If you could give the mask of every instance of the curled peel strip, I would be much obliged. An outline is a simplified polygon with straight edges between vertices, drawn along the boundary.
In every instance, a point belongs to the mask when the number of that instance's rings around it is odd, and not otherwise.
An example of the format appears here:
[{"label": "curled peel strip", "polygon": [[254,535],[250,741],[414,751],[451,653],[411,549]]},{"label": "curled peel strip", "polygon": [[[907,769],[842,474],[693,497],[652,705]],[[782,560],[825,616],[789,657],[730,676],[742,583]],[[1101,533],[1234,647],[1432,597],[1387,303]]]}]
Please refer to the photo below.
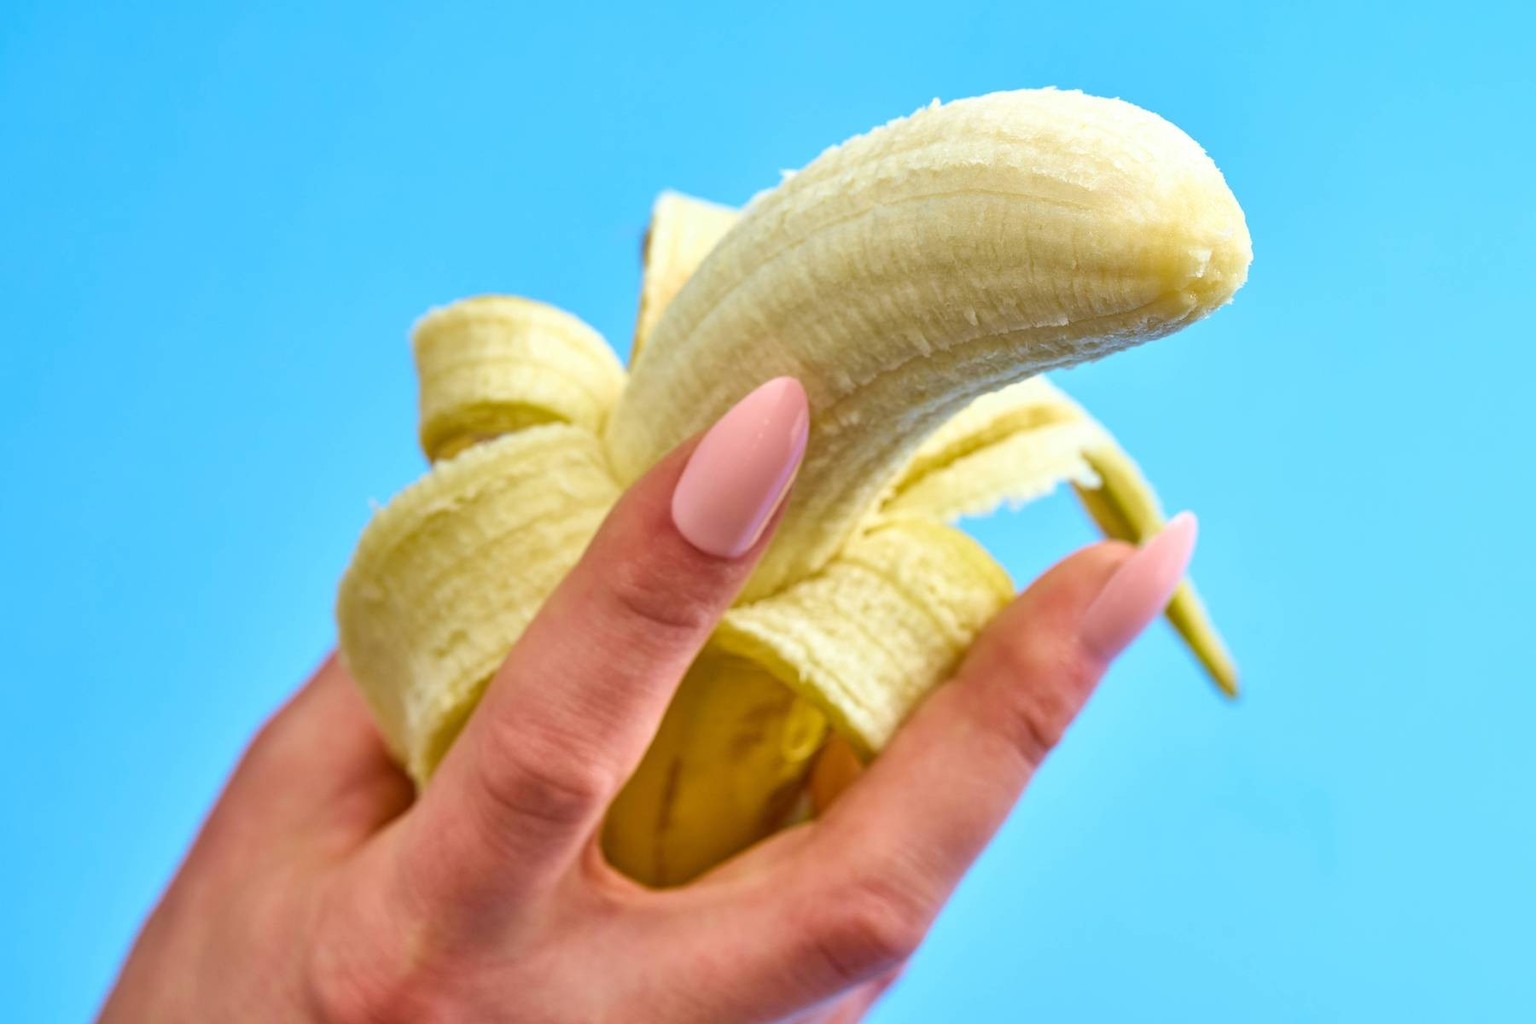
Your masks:
[{"label": "curled peel strip", "polygon": [[482,443],[438,464],[426,476],[394,498],[368,525],[340,585],[337,607],[341,655],[369,701],[386,741],[419,784],[424,784],[479,697],[486,682],[547,595],[574,564],[619,493],[593,433],[570,424],[542,424]]},{"label": "curled peel strip", "polygon": [[480,296],[434,310],[421,319],[412,336],[420,386],[420,437],[423,450],[431,461],[447,458],[478,442],[542,423],[568,423],[596,433],[625,385],[625,374],[602,335],[573,315],[543,303],[507,296]]}]

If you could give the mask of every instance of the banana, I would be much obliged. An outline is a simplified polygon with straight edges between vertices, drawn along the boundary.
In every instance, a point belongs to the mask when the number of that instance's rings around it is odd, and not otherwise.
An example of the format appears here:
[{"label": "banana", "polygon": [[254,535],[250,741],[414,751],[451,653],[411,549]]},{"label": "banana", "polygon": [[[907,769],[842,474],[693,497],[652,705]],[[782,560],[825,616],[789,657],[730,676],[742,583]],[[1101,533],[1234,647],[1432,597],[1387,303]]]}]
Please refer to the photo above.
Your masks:
[{"label": "banana", "polygon": [[1100,356],[1169,333],[1223,305],[1245,278],[1251,250],[1242,213],[1216,167],[1193,141],[1166,121],[1128,103],[1044,90],[1001,93],[926,109],[832,148],[776,188],[757,197],[665,310],[639,356],[604,433],[619,482],[628,484],[673,446],[717,419],[740,396],[741,382],[795,374],[807,389],[814,418],[806,456],[773,544],[747,587],[748,599],[763,596],[824,565],[855,530],[882,488],[919,442],[973,399],[1006,384]]},{"label": "banana", "polygon": [[[1071,485],[1106,535],[1137,541],[1157,531],[1164,517],[1150,486],[1105,428],[1041,375],[1173,332],[1225,304],[1245,280],[1252,252],[1242,212],[1215,166],[1192,140],[1161,118],[1121,101],[1052,90],[1020,90],[932,106],[832,148],[740,211],[665,192],[653,210],[628,376],[597,333],[572,316],[530,300],[483,296],[430,312],[415,329],[423,447],[434,467],[370,522],[341,584],[337,606],[342,653],[395,753],[424,786],[500,660],[623,490],[670,448],[705,427],[761,379],[791,373],[805,384],[813,412],[808,451],[773,544],[681,685],[648,753],[605,819],[602,846],[613,864],[648,885],[682,883],[829,800],[818,760],[871,759],[1013,593],[1006,571],[952,522]],[[1236,668],[1187,580],[1167,613],[1219,687],[1235,693]]]}]

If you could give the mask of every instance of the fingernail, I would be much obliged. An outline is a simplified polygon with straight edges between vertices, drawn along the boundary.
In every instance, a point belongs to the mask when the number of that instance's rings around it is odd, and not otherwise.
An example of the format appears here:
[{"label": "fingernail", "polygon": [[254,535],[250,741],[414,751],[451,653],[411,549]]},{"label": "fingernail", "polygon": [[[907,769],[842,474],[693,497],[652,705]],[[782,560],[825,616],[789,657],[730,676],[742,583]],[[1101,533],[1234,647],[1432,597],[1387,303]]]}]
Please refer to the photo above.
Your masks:
[{"label": "fingernail", "polygon": [[695,448],[675,487],[671,511],[676,527],[694,547],[717,557],[738,557],[754,545],[790,487],[803,456],[808,435],[809,417],[806,395],[798,379],[786,376],[767,381],[742,399],[714,424]]},{"label": "fingernail", "polygon": [[1189,563],[1196,543],[1198,524],[1193,513],[1183,512],[1171,518],[1158,534],[1148,541],[1115,572],[1089,606],[1082,622],[1082,639],[1089,648],[1107,660],[1117,657],[1156,618],[1165,610]]}]

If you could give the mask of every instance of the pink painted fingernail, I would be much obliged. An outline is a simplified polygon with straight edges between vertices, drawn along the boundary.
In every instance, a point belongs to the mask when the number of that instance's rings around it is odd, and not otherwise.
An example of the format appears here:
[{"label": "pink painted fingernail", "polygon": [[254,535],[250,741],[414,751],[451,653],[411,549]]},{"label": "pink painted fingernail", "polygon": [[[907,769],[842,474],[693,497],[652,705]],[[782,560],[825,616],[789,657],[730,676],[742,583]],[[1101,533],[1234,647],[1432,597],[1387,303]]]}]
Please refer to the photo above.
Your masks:
[{"label": "pink painted fingernail", "polygon": [[675,486],[671,511],[676,527],[688,541],[703,552],[720,557],[739,557],[753,546],[790,487],[802,459],[807,442],[809,422],[807,398],[800,381],[786,375],[767,381],[742,399],[714,424],[697,445]]},{"label": "pink painted fingernail", "polygon": [[1189,563],[1196,543],[1198,524],[1193,513],[1182,512],[1171,519],[1157,535],[1147,542],[1115,572],[1086,610],[1081,627],[1083,642],[1092,650],[1107,660],[1119,655],[1157,617],[1165,610]]}]

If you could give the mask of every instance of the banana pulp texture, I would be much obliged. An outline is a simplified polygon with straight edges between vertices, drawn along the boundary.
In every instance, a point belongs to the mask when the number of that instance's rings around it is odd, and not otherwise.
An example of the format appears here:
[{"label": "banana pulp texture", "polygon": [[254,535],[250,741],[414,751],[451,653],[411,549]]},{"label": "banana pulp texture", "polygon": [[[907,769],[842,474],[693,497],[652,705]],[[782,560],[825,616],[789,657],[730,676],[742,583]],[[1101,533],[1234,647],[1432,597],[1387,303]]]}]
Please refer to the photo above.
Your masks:
[{"label": "banana pulp texture", "polygon": [[[686,676],[644,761],[608,813],[602,841],[612,863],[649,885],[681,883],[809,812],[812,767],[833,748],[873,758],[924,694],[943,679],[1014,590],[1003,568],[951,522],[1072,485],[1106,535],[1137,542],[1159,529],[1164,516],[1147,482],[1102,426],[1040,375],[1172,332],[1224,305],[1245,280],[1251,248],[1242,212],[1210,158],[1171,123],[1124,102],[1036,89],[935,105],[831,149],[739,212],[668,192],[653,209],[631,368],[627,376],[597,333],[566,313],[521,298],[475,297],[427,314],[413,336],[421,384],[421,438],[433,470],[380,511],[367,528],[339,589],[341,652],[396,754],[424,786],[502,658],[626,485],[765,378],[791,373],[806,385],[813,423],[805,460],[775,538],[754,575]],[[1169,617],[1218,685],[1235,693],[1236,669],[1187,581],[1170,604]]]}]

